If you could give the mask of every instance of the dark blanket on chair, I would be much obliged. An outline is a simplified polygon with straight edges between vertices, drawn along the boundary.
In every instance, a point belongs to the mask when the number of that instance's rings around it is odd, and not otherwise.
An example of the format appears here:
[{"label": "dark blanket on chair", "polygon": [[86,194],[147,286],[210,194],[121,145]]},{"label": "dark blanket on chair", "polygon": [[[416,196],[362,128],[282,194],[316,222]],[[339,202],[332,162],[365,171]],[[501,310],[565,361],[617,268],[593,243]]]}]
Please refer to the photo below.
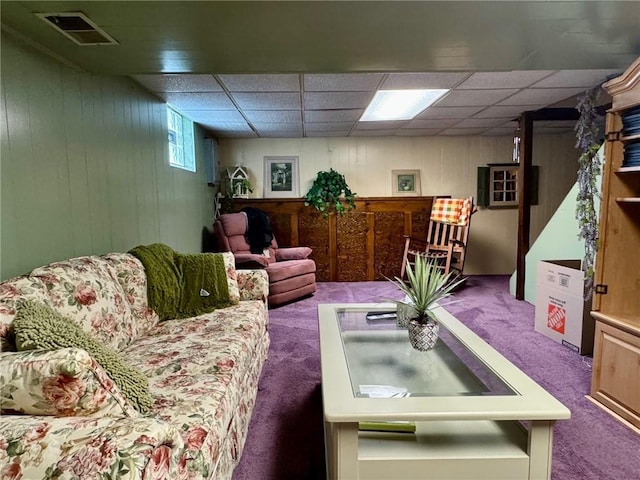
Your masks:
[{"label": "dark blanket on chair", "polygon": [[269,247],[274,237],[268,216],[265,212],[257,208],[251,207],[245,207],[241,210],[247,215],[248,225],[246,236],[247,242],[249,243],[251,253],[258,254],[262,254],[265,248]]}]

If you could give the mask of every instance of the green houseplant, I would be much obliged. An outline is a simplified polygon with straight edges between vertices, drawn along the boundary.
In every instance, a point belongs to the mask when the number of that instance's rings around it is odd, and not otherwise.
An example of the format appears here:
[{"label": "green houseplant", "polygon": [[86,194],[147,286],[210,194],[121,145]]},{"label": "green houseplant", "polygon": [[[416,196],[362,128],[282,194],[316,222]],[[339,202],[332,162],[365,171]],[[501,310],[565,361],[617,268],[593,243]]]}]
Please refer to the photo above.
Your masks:
[{"label": "green houseplant", "polygon": [[333,210],[342,215],[347,211],[355,208],[355,195],[347,184],[344,176],[331,168],[329,171],[320,171],[309,190],[305,196],[305,206],[312,206],[326,217]]},{"label": "green houseplant", "polygon": [[417,254],[413,266],[408,262],[407,267],[407,280],[397,277],[391,280],[405,295],[405,299],[395,301],[399,308],[409,306],[410,316],[408,323],[409,336],[412,346],[418,350],[425,351],[434,347],[438,338],[439,324],[432,310],[435,303],[450,296],[453,290],[464,281],[464,278],[457,279],[453,276],[453,272],[445,273],[435,262],[428,260],[423,256]]}]

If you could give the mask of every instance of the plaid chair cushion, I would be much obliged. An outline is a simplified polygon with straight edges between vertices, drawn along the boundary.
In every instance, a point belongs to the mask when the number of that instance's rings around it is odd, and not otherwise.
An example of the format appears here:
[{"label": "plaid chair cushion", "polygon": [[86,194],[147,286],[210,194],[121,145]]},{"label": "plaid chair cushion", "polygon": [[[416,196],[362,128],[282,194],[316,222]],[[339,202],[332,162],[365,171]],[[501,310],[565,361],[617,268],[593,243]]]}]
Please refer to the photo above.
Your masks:
[{"label": "plaid chair cushion", "polygon": [[433,203],[430,217],[431,221],[439,222],[457,225],[463,225],[467,224],[470,216],[472,207],[470,198],[459,199],[437,198]]}]

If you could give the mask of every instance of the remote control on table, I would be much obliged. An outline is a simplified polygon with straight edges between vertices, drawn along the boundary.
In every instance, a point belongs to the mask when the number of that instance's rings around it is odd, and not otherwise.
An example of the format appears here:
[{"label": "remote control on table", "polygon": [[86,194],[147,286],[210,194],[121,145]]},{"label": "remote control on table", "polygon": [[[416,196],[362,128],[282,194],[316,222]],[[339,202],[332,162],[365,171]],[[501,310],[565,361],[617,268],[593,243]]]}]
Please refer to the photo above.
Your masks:
[{"label": "remote control on table", "polygon": [[374,320],[395,320],[397,315],[396,316],[396,311],[388,311],[384,312],[368,312],[366,316],[367,321]]}]

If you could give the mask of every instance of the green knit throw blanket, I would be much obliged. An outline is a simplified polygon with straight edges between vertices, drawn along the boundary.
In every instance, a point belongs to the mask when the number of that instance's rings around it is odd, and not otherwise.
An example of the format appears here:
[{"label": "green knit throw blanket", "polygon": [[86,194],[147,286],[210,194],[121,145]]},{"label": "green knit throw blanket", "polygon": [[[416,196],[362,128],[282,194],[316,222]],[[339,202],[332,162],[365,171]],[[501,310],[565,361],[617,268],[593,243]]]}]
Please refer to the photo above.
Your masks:
[{"label": "green knit throw blanket", "polygon": [[140,260],[146,271],[149,306],[164,320],[190,317],[208,313],[218,308],[223,308],[232,304],[229,299],[229,294],[226,271],[222,254],[179,254],[166,245],[158,243],[146,246],[137,246],[129,252]]},{"label": "green knit throw blanket", "polygon": [[149,390],[148,379],[138,370],[128,365],[117,352],[105,345],[96,338],[84,331],[80,325],[71,319],[63,316],[45,304],[30,300],[23,299],[19,302],[17,311],[12,325],[15,332],[17,350],[53,350],[72,347],[85,349],[102,367],[135,409],[142,413],[149,412],[154,402]]}]

